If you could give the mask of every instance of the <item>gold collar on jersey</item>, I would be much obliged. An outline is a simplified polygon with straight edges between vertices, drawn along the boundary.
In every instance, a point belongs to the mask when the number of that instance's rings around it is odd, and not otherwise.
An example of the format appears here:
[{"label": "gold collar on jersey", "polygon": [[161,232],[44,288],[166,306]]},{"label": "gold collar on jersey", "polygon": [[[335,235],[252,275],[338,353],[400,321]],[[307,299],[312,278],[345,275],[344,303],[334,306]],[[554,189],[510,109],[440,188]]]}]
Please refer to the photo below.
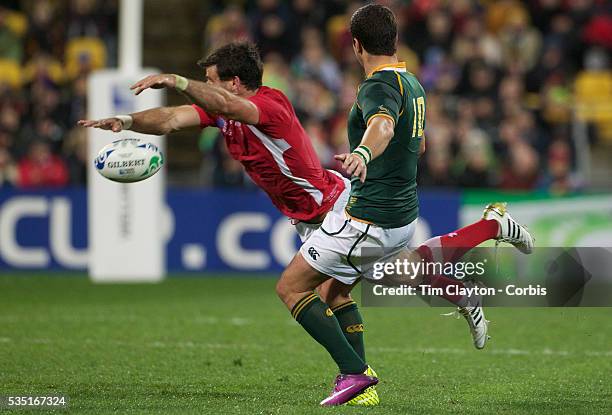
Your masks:
[{"label": "gold collar on jersey", "polygon": [[368,77],[371,77],[375,72],[382,71],[390,71],[403,72],[407,72],[406,63],[404,62],[399,62],[396,64],[385,64],[378,66],[368,74]]}]

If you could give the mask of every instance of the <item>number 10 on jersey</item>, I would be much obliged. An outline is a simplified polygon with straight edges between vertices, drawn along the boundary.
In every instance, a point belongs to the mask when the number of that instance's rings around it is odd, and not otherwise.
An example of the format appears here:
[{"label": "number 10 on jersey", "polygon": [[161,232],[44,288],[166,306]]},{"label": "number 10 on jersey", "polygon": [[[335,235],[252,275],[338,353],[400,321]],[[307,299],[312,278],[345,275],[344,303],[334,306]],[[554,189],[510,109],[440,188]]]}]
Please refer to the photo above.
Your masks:
[{"label": "number 10 on jersey", "polygon": [[413,108],[414,118],[412,136],[414,138],[423,136],[423,131],[425,112],[425,101],[423,96],[412,99],[413,103]]}]

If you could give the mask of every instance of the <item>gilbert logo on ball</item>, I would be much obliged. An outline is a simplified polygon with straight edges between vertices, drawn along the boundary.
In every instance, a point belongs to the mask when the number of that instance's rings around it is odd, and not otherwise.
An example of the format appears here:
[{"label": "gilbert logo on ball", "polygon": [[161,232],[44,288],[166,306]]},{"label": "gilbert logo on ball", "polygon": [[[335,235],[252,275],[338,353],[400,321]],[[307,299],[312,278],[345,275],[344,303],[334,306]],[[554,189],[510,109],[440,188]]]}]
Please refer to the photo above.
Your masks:
[{"label": "gilbert logo on ball", "polygon": [[100,150],[94,162],[97,171],[106,178],[113,181],[125,183],[137,182],[148,178],[155,174],[161,167],[164,163],[164,155],[156,145],[139,139],[119,139],[107,145]]}]

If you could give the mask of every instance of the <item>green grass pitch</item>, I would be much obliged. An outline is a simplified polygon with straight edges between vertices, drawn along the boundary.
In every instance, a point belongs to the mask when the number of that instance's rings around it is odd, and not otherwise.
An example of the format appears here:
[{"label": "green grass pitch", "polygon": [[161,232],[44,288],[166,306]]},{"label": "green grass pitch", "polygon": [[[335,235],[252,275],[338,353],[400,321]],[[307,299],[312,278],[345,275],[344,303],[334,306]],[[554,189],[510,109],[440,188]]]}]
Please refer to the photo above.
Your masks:
[{"label": "green grass pitch", "polygon": [[[174,277],[159,285],[92,285],[84,276],[58,276],[0,275],[0,395],[66,394],[71,398],[67,413],[170,414],[525,414],[612,414],[612,309],[487,309],[492,339],[484,351],[473,350],[465,321],[439,316],[451,308],[364,308],[368,362],[379,372],[381,405],[375,408],[320,408],[317,403],[328,395],[335,373],[333,361],[292,319],[274,294],[274,278],[207,278]],[[28,413],[19,408],[9,413]]]}]

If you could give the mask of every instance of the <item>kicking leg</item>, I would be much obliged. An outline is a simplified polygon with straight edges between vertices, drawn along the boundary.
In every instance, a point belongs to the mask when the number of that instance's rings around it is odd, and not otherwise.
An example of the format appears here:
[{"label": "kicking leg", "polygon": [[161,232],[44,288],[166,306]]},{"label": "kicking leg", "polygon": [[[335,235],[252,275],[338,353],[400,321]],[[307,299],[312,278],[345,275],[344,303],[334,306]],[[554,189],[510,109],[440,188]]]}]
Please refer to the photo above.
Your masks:
[{"label": "kicking leg", "polygon": [[[512,244],[523,253],[529,253],[533,250],[534,239],[526,229],[515,221],[509,214],[505,203],[488,204],[484,211],[482,219],[474,223],[444,235],[430,238],[415,250],[425,262],[453,263],[457,261],[470,250],[484,242],[490,240],[504,241]],[[440,275],[424,275],[421,282],[437,288],[443,288],[444,293],[442,297],[459,307],[469,307],[468,300],[465,296],[447,294],[447,287],[452,286],[462,288],[466,285],[460,281]],[[406,257],[406,253],[400,254]],[[458,292],[457,288],[452,292]]]},{"label": "kicking leg", "polygon": [[436,236],[424,242],[417,250],[421,256],[427,261],[434,260],[441,262],[456,262],[467,252],[475,247],[488,240],[494,239],[498,236],[499,230],[499,224],[494,220],[489,220],[481,219],[480,221],[441,236]]},{"label": "kicking leg", "polygon": [[481,220],[445,235],[434,237],[424,242],[418,249],[422,257],[427,259],[431,257],[435,260],[441,262],[456,262],[468,251],[486,241],[491,240],[510,243],[522,252],[528,254],[532,252],[534,244],[534,239],[525,227],[516,222],[509,213],[505,203],[493,203],[486,206]]},{"label": "kicking leg", "polygon": [[[509,214],[505,203],[493,203],[486,206],[481,220],[475,223],[445,235],[430,239],[416,250],[425,261],[448,262],[455,262],[471,249],[485,241],[493,239],[499,242],[508,242],[522,252],[528,254],[532,252],[535,240],[525,227],[516,222],[513,217]],[[462,287],[474,284],[469,282],[463,282],[443,276],[424,276],[424,282],[434,287],[444,288],[443,298],[458,306],[458,311],[467,321],[471,332],[475,347],[481,349],[485,346],[488,336],[488,322],[485,318],[480,298],[468,298],[464,296],[447,294],[447,287],[452,286]]]}]

